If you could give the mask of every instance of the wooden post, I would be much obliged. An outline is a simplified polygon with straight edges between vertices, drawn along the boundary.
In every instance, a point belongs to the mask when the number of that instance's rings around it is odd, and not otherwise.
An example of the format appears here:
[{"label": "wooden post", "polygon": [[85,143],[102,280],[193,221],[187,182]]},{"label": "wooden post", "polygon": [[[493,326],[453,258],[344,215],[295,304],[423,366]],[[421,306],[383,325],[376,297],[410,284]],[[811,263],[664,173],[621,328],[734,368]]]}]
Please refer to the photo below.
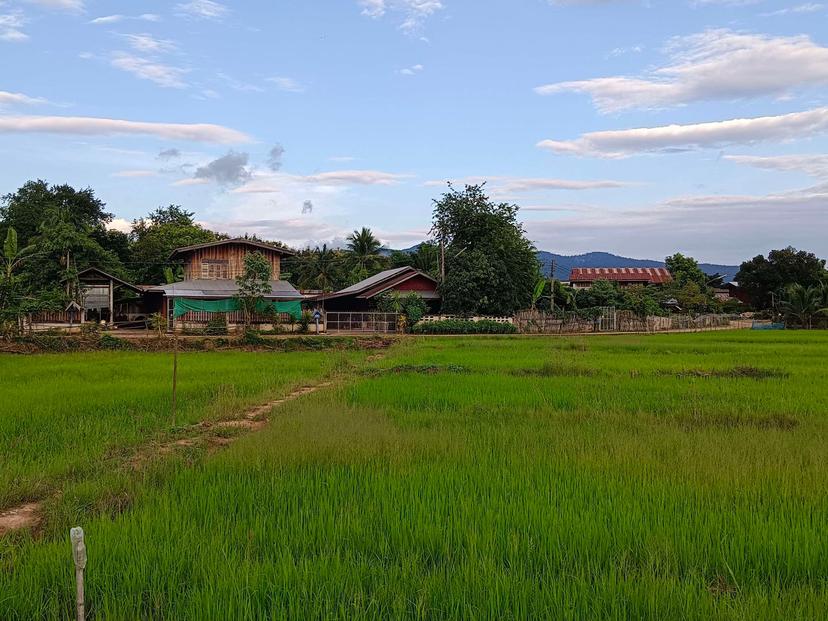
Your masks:
[{"label": "wooden post", "polygon": [[84,571],[87,560],[87,556],[84,538],[84,533],[82,527],[75,527],[70,530],[70,537],[72,545],[73,559],[75,567],[76,587],[76,609],[77,621],[85,621],[84,580]]},{"label": "wooden post", "polygon": [[114,325],[114,281],[110,278],[109,289],[109,309],[110,311],[109,324],[110,330]]}]

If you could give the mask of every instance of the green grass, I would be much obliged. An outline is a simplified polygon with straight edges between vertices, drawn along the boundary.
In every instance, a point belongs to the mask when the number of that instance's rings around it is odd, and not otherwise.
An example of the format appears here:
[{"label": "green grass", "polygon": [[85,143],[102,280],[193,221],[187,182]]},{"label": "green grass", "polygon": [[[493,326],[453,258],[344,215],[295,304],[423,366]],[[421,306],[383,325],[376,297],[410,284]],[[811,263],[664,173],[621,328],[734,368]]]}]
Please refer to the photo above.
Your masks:
[{"label": "green grass", "polygon": [[[131,488],[133,497],[125,511],[81,514],[89,546],[87,597],[93,617],[102,619],[353,618],[724,619],[815,619],[828,617],[828,333],[723,333],[575,338],[427,338],[403,343],[349,381],[289,404],[260,432],[243,437],[218,455],[189,462],[174,458]],[[20,535],[0,549],[0,619],[68,618],[72,612],[71,567],[66,531],[35,541]],[[308,353],[276,356],[285,367],[301,368]],[[31,373],[49,357],[25,359]],[[212,366],[213,353],[196,359]]]}]

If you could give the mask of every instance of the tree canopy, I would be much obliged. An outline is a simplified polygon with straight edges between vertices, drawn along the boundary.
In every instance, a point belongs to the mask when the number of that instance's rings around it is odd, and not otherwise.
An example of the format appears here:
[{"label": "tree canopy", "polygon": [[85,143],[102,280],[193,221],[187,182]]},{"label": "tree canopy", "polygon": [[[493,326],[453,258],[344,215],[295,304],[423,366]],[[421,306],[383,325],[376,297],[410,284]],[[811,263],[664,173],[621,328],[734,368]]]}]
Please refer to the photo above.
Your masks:
[{"label": "tree canopy", "polygon": [[533,290],[539,274],[539,266],[534,247],[525,236],[523,225],[517,220],[518,206],[513,204],[493,202],[485,193],[482,185],[468,185],[461,191],[449,186],[449,190],[434,202],[432,234],[445,247],[445,278],[440,284],[444,312],[468,315],[478,314],[505,315],[530,306]]},{"label": "tree canopy", "polygon": [[749,294],[753,306],[758,309],[771,308],[774,298],[779,299],[791,285],[798,284],[804,287],[815,287],[828,278],[825,267],[827,261],[818,258],[815,254],[790,247],[778,250],[772,250],[767,257],[759,255],[748,261],[742,263],[736,278],[740,286]]}]

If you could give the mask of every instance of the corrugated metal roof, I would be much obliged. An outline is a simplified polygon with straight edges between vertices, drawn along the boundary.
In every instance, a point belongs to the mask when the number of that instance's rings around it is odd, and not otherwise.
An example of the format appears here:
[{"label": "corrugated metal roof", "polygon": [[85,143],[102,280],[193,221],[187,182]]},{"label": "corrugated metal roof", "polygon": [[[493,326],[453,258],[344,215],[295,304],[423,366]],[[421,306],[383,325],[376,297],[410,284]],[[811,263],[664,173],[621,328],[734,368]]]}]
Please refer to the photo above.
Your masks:
[{"label": "corrugated metal roof", "polygon": [[623,282],[646,282],[650,284],[663,284],[671,281],[672,277],[669,271],[665,268],[618,267],[620,268],[573,268],[570,273],[570,282],[582,282],[587,281],[592,282],[600,280]]},{"label": "corrugated metal roof", "polygon": [[414,268],[409,267],[401,267],[383,271],[337,292],[336,295],[347,295],[361,292],[374,286],[388,279],[404,273]]},{"label": "corrugated metal roof", "polygon": [[[155,292],[160,292],[169,297],[200,298],[225,298],[235,296],[238,292],[238,287],[235,280],[218,280],[196,279],[153,287],[148,291]],[[271,284],[271,294],[264,296],[268,298],[291,299],[302,299],[302,295],[287,281],[273,280]]]}]

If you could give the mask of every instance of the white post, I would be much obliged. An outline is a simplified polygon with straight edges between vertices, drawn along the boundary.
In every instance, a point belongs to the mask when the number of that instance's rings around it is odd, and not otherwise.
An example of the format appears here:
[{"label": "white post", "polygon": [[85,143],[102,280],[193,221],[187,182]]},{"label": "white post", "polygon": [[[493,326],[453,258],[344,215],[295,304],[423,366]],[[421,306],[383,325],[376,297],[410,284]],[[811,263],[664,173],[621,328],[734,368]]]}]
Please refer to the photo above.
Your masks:
[{"label": "white post", "polygon": [[70,537],[72,545],[73,557],[75,568],[76,585],[77,621],[85,621],[84,584],[84,571],[87,560],[87,556],[84,538],[84,533],[82,527],[75,527],[70,530]]}]

